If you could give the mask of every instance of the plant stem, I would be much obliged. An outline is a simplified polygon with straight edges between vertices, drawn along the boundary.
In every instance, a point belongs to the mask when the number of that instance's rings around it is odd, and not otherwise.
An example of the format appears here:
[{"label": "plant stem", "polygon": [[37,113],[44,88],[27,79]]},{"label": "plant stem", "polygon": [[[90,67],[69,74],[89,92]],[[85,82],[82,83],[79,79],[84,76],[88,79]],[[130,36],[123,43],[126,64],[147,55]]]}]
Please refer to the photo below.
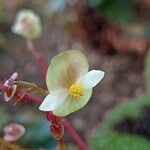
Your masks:
[{"label": "plant stem", "polygon": [[74,129],[68,121],[64,118],[62,120],[63,124],[70,136],[73,140],[78,146],[80,150],[87,150],[88,149],[86,144],[85,144],[81,138]]},{"label": "plant stem", "polygon": [[45,66],[47,66],[44,58],[43,55],[42,55],[36,51],[36,50],[32,41],[32,40],[27,39],[26,42],[28,49],[34,59],[35,59],[38,64],[39,65],[42,77],[45,81],[46,77],[46,75],[47,67]]},{"label": "plant stem", "polygon": [[[46,75],[46,70],[47,66],[45,61],[43,55],[39,54],[34,47],[33,42],[30,40],[26,40],[28,49],[32,56],[37,62],[40,66],[40,70],[42,75],[42,77],[45,81]],[[88,149],[86,144],[84,142],[80,137],[78,134],[71,125],[66,119],[63,119],[63,124],[66,129],[68,133],[75,143],[79,148],[81,150],[86,150]],[[42,99],[40,102],[40,100],[35,98],[36,97],[32,97],[34,98],[34,102],[41,103]],[[44,96],[46,96],[48,94],[46,90],[46,92]],[[39,92],[39,90],[36,91]]]},{"label": "plant stem", "polygon": [[15,81],[15,83],[19,86],[25,86],[35,89],[33,90],[40,94],[44,96],[48,95],[48,91],[45,90],[37,86],[36,84],[25,81]]}]

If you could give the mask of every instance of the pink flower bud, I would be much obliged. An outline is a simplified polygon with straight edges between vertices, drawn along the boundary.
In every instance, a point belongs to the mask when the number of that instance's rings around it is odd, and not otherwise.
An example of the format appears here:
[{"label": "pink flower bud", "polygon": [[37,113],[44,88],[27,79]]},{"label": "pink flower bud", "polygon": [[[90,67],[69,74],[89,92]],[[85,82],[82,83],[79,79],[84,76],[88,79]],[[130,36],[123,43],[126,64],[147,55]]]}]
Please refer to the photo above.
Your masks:
[{"label": "pink flower bud", "polygon": [[24,135],[25,131],[25,129],[22,125],[15,123],[11,123],[7,125],[6,125],[3,130],[4,135],[3,138],[4,139],[9,142],[13,142],[17,140]]}]

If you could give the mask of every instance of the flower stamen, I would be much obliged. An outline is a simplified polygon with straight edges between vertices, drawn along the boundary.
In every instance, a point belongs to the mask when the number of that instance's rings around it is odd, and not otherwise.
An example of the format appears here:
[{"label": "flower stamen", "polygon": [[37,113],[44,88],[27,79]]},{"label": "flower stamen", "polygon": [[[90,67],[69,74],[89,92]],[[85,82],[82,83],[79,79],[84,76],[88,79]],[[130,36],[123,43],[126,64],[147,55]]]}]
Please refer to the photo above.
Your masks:
[{"label": "flower stamen", "polygon": [[74,99],[78,99],[82,96],[84,95],[84,89],[82,85],[78,83],[74,83],[74,84],[70,86],[69,91],[69,95]]}]

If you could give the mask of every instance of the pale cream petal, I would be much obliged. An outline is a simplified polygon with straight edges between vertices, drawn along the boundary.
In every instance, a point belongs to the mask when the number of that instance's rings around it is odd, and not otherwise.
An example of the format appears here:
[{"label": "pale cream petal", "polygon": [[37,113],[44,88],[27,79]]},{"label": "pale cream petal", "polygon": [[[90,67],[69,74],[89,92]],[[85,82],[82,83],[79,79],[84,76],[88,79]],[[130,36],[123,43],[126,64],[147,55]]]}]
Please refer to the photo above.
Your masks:
[{"label": "pale cream petal", "polygon": [[101,80],[104,76],[105,73],[103,71],[99,70],[92,70],[90,71],[84,75],[84,76],[80,78],[78,82],[86,89],[90,89],[97,85]]},{"label": "pale cream petal", "polygon": [[92,94],[92,89],[87,89],[89,90],[86,90],[84,95],[79,98],[81,99],[72,99],[69,95],[66,101],[59,107],[57,109],[53,110],[54,115],[61,117],[65,116],[76,111],[80,109],[84,106],[86,105],[90,98]]},{"label": "pale cream petal", "polygon": [[57,108],[63,104],[66,99],[68,94],[67,90],[59,90],[57,91],[53,91],[48,95],[46,97],[42,103],[39,108],[41,111],[51,111]]},{"label": "pale cream petal", "polygon": [[89,68],[89,64],[87,59],[80,51],[74,50],[68,50],[58,55],[52,59],[51,63],[48,68],[46,79],[47,86],[49,90],[49,91],[54,90],[58,88],[65,88],[69,89],[69,87],[73,84],[82,76],[86,73],[87,73]]}]

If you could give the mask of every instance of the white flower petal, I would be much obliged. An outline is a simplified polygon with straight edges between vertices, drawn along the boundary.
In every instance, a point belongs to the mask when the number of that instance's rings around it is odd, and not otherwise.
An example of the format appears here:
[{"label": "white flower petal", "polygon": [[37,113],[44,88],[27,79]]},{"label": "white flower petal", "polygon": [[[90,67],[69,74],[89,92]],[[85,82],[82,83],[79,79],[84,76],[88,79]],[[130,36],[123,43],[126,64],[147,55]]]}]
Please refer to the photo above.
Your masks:
[{"label": "white flower petal", "polygon": [[103,71],[97,70],[92,70],[90,71],[84,75],[79,79],[80,84],[84,86],[85,89],[89,89],[92,88],[98,84],[104,76],[105,73]]},{"label": "white flower petal", "polygon": [[92,94],[92,89],[88,89],[84,91],[84,95],[82,96],[78,99],[72,99],[69,95],[63,104],[59,107],[57,109],[53,110],[54,115],[61,117],[63,117],[69,115],[69,114],[74,112],[80,109],[86,105],[90,98]]},{"label": "white flower petal", "polygon": [[39,108],[41,111],[51,111],[57,108],[63,104],[63,103],[66,99],[68,94],[67,90],[55,90],[57,91],[53,91],[48,95],[46,97],[42,103]]}]

